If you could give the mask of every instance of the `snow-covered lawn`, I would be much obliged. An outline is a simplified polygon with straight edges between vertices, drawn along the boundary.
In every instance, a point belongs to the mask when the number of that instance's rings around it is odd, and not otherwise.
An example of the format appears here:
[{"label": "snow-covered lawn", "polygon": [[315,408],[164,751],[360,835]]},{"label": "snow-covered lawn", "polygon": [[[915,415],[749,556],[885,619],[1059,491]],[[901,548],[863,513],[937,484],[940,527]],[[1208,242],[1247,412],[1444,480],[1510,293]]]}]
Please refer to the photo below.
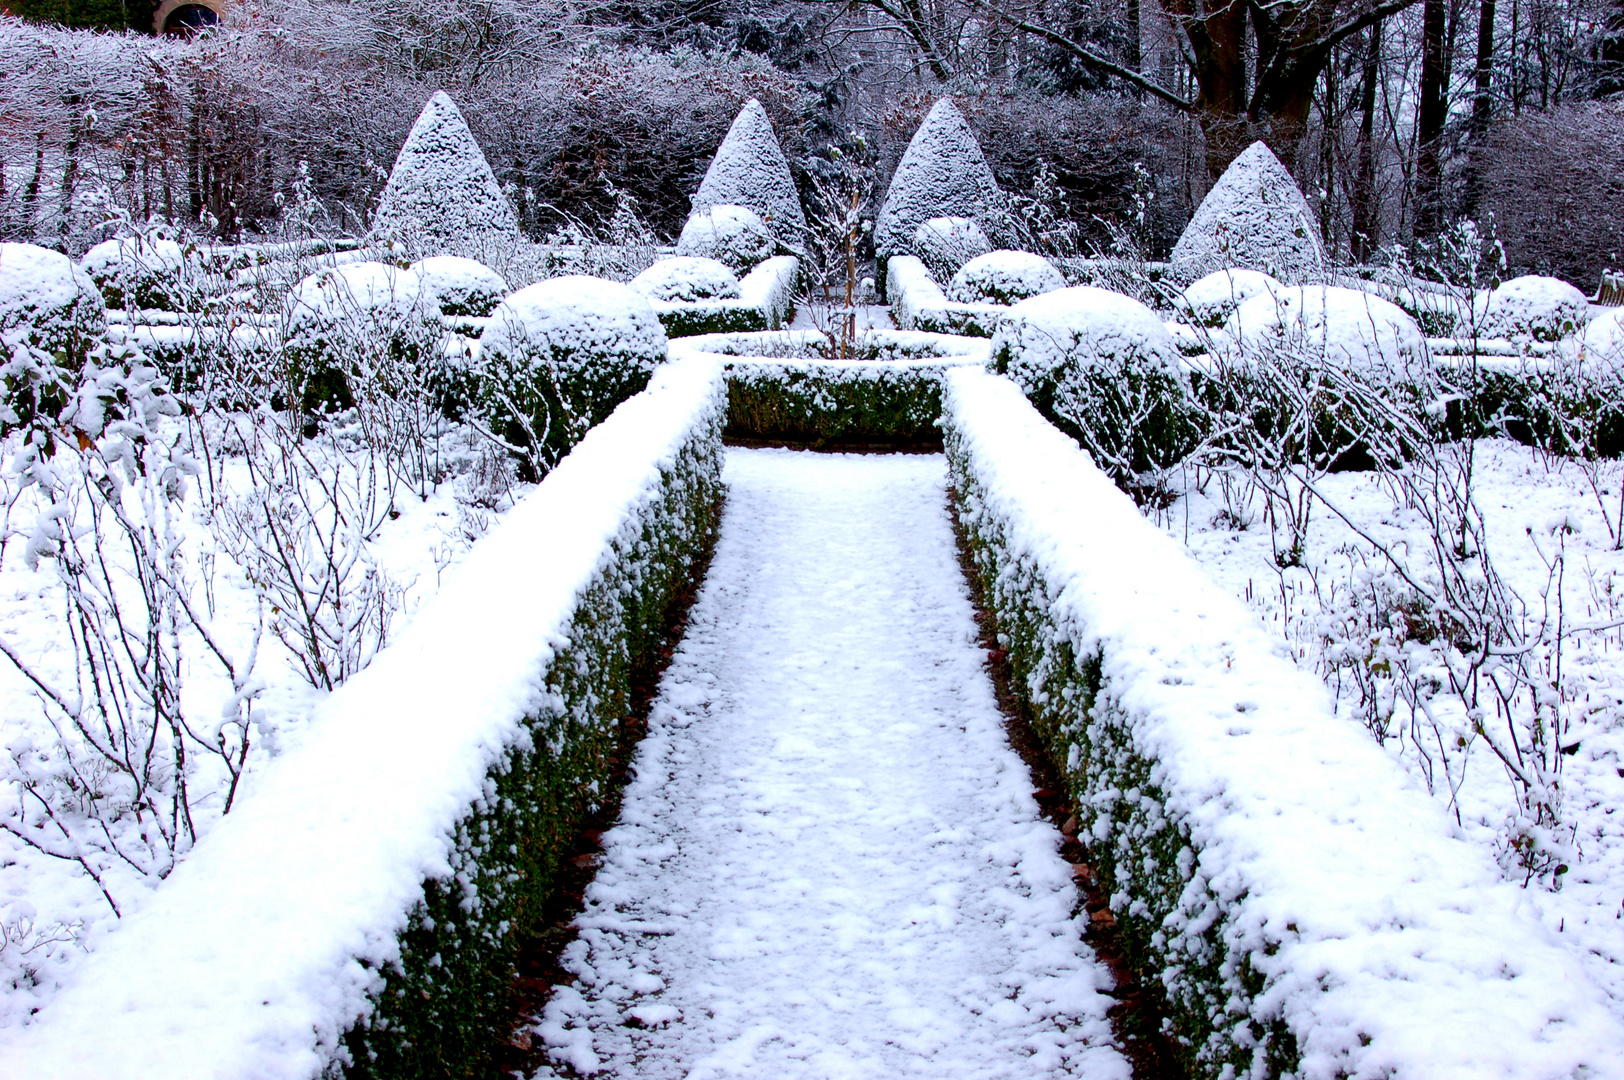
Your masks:
[{"label": "snow-covered lawn", "polygon": [[564,965],[577,977],[551,1000],[540,1031],[562,1066],[643,1078],[737,1075],[810,1078],[1128,1076],[1105,1017],[1110,976],[1080,939],[1076,891],[1055,830],[1039,817],[1028,769],[1006,742],[946,511],[944,462],[940,456],[846,456],[734,449],[727,458],[728,501],[714,561],[653,709],[618,825],[605,836],[605,858]]},{"label": "snow-covered lawn", "polygon": [[[1560,825],[1552,840],[1567,847],[1566,872],[1555,876],[1555,891],[1533,884],[1526,893],[1550,929],[1582,959],[1591,975],[1612,997],[1614,1014],[1624,1016],[1624,812],[1624,635],[1615,624],[1624,614],[1624,551],[1617,550],[1597,497],[1580,468],[1502,439],[1478,444],[1476,498],[1485,516],[1492,562],[1534,618],[1554,617],[1559,596],[1567,633],[1555,672],[1574,717],[1561,754]],[[1195,474],[1184,475],[1182,496],[1157,518],[1223,586],[1250,602],[1266,624],[1282,634],[1298,664],[1325,673],[1350,724],[1360,722],[1355,688],[1327,664],[1327,650],[1357,651],[1367,646],[1346,634],[1349,597],[1386,572],[1382,558],[1344,519],[1321,504],[1313,506],[1304,566],[1278,570],[1261,498],[1237,484],[1226,499],[1222,482],[1210,477],[1199,491]],[[1411,725],[1401,704],[1403,738],[1390,739],[1389,747],[1446,802],[1455,783],[1460,832],[1490,849],[1515,873],[1505,847],[1508,822],[1516,814],[1516,791],[1508,773],[1481,738],[1440,746],[1425,715]],[[1375,474],[1351,472],[1328,475],[1317,483],[1328,498],[1371,539],[1418,558],[1432,541],[1417,513],[1398,505]],[[1621,463],[1604,463],[1599,478],[1608,515],[1618,528]],[[1574,634],[1573,627],[1604,627]]]}]

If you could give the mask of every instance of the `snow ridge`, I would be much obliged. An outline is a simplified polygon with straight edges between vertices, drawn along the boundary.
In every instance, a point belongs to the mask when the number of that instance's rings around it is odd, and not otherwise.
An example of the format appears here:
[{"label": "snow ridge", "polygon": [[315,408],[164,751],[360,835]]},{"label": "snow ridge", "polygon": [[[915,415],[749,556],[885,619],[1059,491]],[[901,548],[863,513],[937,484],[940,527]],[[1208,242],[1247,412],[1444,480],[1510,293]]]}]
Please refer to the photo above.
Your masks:
[{"label": "snow ridge", "polygon": [[874,227],[875,253],[881,258],[912,253],[916,230],[928,220],[941,217],[969,218],[989,232],[1002,205],[1002,194],[971,129],[950,98],[938,99],[912,138],[897,167]]},{"label": "snow ridge", "polygon": [[766,111],[756,98],[745,102],[716,153],[692,201],[692,215],[705,214],[715,206],[730,205],[746,207],[756,212],[772,231],[778,242],[790,251],[801,253],[806,223],[797,188]]}]

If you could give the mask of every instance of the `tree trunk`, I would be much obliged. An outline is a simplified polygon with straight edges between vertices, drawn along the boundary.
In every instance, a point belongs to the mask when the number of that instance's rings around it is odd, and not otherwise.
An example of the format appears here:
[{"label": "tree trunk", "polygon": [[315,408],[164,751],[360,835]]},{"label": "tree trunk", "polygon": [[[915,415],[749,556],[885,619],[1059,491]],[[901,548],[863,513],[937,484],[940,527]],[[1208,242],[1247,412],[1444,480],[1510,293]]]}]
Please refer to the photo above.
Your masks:
[{"label": "tree trunk", "polygon": [[1490,123],[1492,104],[1491,96],[1494,46],[1494,23],[1496,15],[1496,0],[1481,0],[1476,52],[1474,96],[1470,131],[1472,145],[1465,192],[1465,212],[1468,217],[1476,218],[1481,200],[1481,157],[1485,150],[1484,144]]},{"label": "tree trunk", "polygon": [[1364,62],[1360,101],[1360,125],[1356,176],[1352,197],[1351,245],[1355,260],[1362,263],[1368,261],[1373,251],[1380,247],[1379,218],[1375,204],[1375,107],[1379,82],[1383,24],[1379,20],[1370,28],[1368,49]]},{"label": "tree trunk", "polygon": [[1417,127],[1417,150],[1414,231],[1418,240],[1435,234],[1440,227],[1442,187],[1442,137],[1447,116],[1446,89],[1446,0],[1424,0],[1420,92]]}]

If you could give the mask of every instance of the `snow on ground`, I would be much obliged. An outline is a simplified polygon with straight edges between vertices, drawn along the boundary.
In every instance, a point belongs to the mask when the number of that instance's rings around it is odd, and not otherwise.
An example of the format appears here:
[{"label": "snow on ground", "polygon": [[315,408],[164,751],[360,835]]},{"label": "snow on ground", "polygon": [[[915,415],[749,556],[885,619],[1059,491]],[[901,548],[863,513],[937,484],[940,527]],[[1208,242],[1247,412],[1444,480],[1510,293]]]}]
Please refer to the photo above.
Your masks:
[{"label": "snow on ground", "polygon": [[[1564,658],[1576,700],[1578,751],[1562,757],[1563,815],[1573,833],[1576,858],[1555,893],[1533,885],[1527,892],[1547,925],[1583,960],[1591,976],[1612,997],[1614,1015],[1624,1016],[1624,817],[1624,635],[1616,629],[1570,638]],[[1624,616],[1624,551],[1616,550],[1598,500],[1577,464],[1548,458],[1503,439],[1478,444],[1476,495],[1488,523],[1490,554],[1501,575],[1537,613],[1545,594],[1558,595],[1547,561],[1566,542],[1566,571],[1559,584],[1569,624],[1608,624]],[[1299,664],[1313,669],[1323,653],[1319,616],[1335,594],[1345,594],[1360,565],[1381,565],[1348,525],[1321,505],[1314,506],[1304,567],[1277,571],[1261,500],[1240,491],[1227,503],[1216,480],[1197,491],[1194,476],[1186,476],[1187,492],[1159,518],[1219,583],[1249,602],[1269,626],[1283,635]],[[1398,507],[1373,474],[1350,472],[1323,477],[1319,486],[1365,533],[1396,550],[1423,550],[1429,535],[1413,511]],[[1459,800],[1461,830],[1492,849],[1516,797],[1505,770],[1480,741],[1470,748]],[[1617,529],[1624,463],[1606,463],[1601,482],[1609,516]],[[1417,759],[1402,752],[1399,757],[1424,779]],[[1351,712],[1351,692],[1345,687],[1338,707]],[[1441,800],[1448,788],[1435,778]]]},{"label": "snow on ground", "polygon": [[1128,1077],[1105,1018],[1110,977],[1079,937],[1076,892],[1055,831],[1038,817],[1029,771],[1008,744],[987,675],[946,509],[944,460],[939,456],[843,456],[733,449],[727,460],[729,496],[714,561],[656,701],[617,826],[605,835],[604,861],[564,963],[577,981],[556,991],[539,1028],[561,1069],[645,1078],[766,1077]]}]

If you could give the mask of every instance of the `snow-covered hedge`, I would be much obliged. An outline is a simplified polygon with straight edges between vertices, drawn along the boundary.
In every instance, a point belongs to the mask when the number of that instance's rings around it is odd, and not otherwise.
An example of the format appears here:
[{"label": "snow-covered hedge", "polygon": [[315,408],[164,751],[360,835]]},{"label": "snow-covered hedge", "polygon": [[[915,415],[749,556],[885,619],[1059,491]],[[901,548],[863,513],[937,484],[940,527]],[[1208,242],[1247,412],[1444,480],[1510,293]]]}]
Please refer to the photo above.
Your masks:
[{"label": "snow-covered hedge", "polygon": [[981,370],[950,372],[944,388],[944,434],[958,513],[970,541],[979,585],[1015,671],[1014,687],[1071,792],[1090,861],[1104,884],[1131,963],[1166,992],[1172,1036],[1191,1074],[1202,1077],[1389,1078],[1533,1080],[1624,1076],[1624,1032],[1578,964],[1479,850],[1454,838],[1446,810],[1356,725],[1336,715],[1321,681],[1296,667],[1239,601],[1208,580],[1171,537],[1149,524],[1073,444],[1038,414],[1012,382]]},{"label": "snow-covered hedge", "polygon": [[950,301],[970,304],[983,303],[1011,305],[1032,297],[1065,288],[1066,282],[1054,265],[1041,256],[1026,251],[998,250],[976,257],[962,266],[952,277],[946,293]]},{"label": "snow-covered hedge", "polygon": [[1555,278],[1527,274],[1506,282],[1494,289],[1489,299],[1483,327],[1483,336],[1551,342],[1575,336],[1585,331],[1589,307],[1588,298],[1571,284]]},{"label": "snow-covered hedge", "polygon": [[1397,306],[1369,293],[1332,286],[1304,286],[1263,291],[1240,304],[1223,328],[1226,335],[1241,351],[1277,348],[1305,349],[1335,367],[1398,381],[1424,381],[1431,363],[1426,340],[1415,320]]},{"label": "snow-covered hedge", "polygon": [[106,240],[90,248],[78,263],[101,291],[108,307],[175,311],[181,307],[181,281],[186,262],[184,251],[176,241],[159,237],[124,237]]},{"label": "snow-covered hedge", "polygon": [[886,260],[886,294],[890,302],[892,318],[898,327],[922,332],[990,337],[998,321],[1008,309],[1002,304],[950,302],[923,262],[914,255],[895,255]]},{"label": "snow-covered hedge", "polygon": [[757,213],[779,245],[790,251],[801,252],[806,223],[799,195],[789,165],[763,106],[754,97],[744,104],[716,153],[691,203],[696,216],[719,206],[744,206]]},{"label": "snow-covered hedge", "polygon": [[347,1076],[402,1076],[490,1075],[489,1053],[505,1039],[516,945],[535,930],[582,814],[603,799],[608,761],[629,706],[629,673],[657,651],[671,606],[714,530],[719,502],[724,389],[716,363],[697,359],[663,367],[645,392],[626,402],[479,543],[373,665],[317,705],[302,740],[251,780],[251,787],[150,900],[84,959],[74,984],[0,1050],[0,1075],[19,1078],[247,1077],[304,1080],[340,1072],[340,1054],[352,1057]]},{"label": "snow-covered hedge", "polygon": [[1131,297],[1090,286],[1081,286],[1036,296],[1011,307],[991,339],[993,367],[1013,378],[1041,412],[1080,442],[1119,485],[1132,486],[1142,474],[1175,465],[1194,445],[1196,434],[1190,392],[1179,350],[1158,315]]},{"label": "snow-covered hedge", "polygon": [[1265,272],[1290,285],[1324,281],[1326,258],[1316,219],[1289,172],[1260,140],[1238,155],[1205,197],[1172,251],[1171,262],[1180,280],[1193,281],[1222,268],[1238,267]]},{"label": "snow-covered hedge", "polygon": [[646,384],[650,374],[666,355],[667,337],[647,299],[627,286],[594,278],[574,276],[541,281],[510,295],[494,310],[472,371],[474,402],[490,427],[508,443],[532,455],[532,465],[547,465],[563,457],[585,432]]},{"label": "snow-covered hedge", "polygon": [[872,331],[859,335],[852,348],[853,359],[831,359],[836,343],[815,330],[774,333],[713,335],[675,340],[671,347],[673,357],[699,354],[723,360],[729,383],[728,437],[740,440],[808,445],[820,448],[928,447],[940,444],[941,376],[948,368],[967,364],[981,367],[987,360],[986,343],[953,336],[901,331]]},{"label": "snow-covered hedge", "polygon": [[8,355],[17,344],[25,344],[49,353],[60,353],[75,367],[84,353],[106,331],[107,321],[104,299],[91,279],[63,254],[30,244],[0,243],[0,345]]},{"label": "snow-covered hedge", "polygon": [[932,218],[919,225],[914,234],[913,250],[937,282],[948,281],[969,261],[993,250],[990,242],[981,227],[972,219],[965,217],[946,216]]},{"label": "snow-covered hedge", "polygon": [[906,148],[893,175],[874,227],[875,252],[883,260],[895,255],[912,255],[917,228],[934,217],[961,217],[975,220],[984,228],[993,224],[1003,208],[1003,196],[973,133],[950,98],[944,97],[935,103]]},{"label": "snow-covered hedge", "polygon": [[[697,298],[690,301],[651,298],[650,304],[671,338],[706,334],[775,330],[787,324],[793,317],[799,274],[799,259],[791,254],[764,260],[738,281],[734,297]],[[692,259],[688,262],[715,262]],[[725,271],[725,265],[715,264]]]},{"label": "snow-covered hedge", "polygon": [[1283,291],[1286,286],[1270,275],[1260,271],[1227,267],[1200,278],[1188,286],[1174,301],[1175,309],[1189,318],[1194,325],[1215,328],[1222,327],[1241,304],[1255,296]]},{"label": "snow-covered hedge", "polygon": [[744,206],[720,204],[693,213],[686,222],[676,245],[676,254],[680,256],[713,259],[724,263],[736,273],[742,274],[771,256],[778,248],[778,242],[767,223],[753,210]]},{"label": "snow-covered hedge", "polygon": [[412,264],[410,269],[436,299],[441,311],[445,316],[487,318],[509,291],[508,283],[497,271],[473,259],[452,254],[427,257]]}]

